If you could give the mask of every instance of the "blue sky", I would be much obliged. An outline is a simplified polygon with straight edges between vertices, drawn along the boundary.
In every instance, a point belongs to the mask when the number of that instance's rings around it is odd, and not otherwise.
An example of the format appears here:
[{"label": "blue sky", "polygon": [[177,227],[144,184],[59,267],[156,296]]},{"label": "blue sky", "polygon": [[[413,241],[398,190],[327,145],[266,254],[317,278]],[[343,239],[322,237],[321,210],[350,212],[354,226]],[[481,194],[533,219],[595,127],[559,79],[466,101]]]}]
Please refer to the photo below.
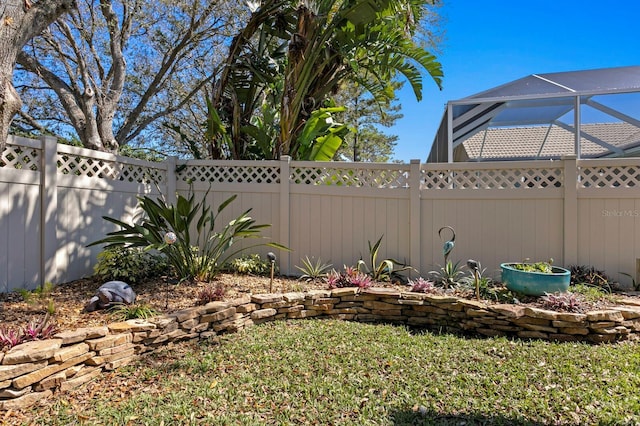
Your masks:
[{"label": "blue sky", "polygon": [[589,0],[544,0],[533,2],[501,0],[442,0],[444,4],[441,9],[445,34],[438,58],[442,64],[445,76],[442,91],[429,79],[424,81],[423,100],[417,103],[409,87],[405,87],[399,96],[404,116],[388,133],[399,135],[394,158],[406,162],[413,159],[426,160],[447,101],[460,99],[505,83],[533,74],[635,65],[640,65],[640,34],[638,30],[638,17],[640,13],[640,2],[636,0],[612,0],[608,2]]}]

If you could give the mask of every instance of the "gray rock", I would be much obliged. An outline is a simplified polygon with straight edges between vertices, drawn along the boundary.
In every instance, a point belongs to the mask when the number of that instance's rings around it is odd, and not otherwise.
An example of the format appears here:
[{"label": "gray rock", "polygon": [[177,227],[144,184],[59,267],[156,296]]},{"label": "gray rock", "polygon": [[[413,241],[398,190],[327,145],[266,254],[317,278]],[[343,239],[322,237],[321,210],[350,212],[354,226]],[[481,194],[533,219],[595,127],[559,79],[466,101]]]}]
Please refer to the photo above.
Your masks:
[{"label": "gray rock", "polygon": [[85,307],[85,311],[90,312],[100,309],[105,309],[117,304],[131,304],[135,302],[137,296],[129,284],[122,281],[109,281],[100,286],[94,296],[90,300]]}]

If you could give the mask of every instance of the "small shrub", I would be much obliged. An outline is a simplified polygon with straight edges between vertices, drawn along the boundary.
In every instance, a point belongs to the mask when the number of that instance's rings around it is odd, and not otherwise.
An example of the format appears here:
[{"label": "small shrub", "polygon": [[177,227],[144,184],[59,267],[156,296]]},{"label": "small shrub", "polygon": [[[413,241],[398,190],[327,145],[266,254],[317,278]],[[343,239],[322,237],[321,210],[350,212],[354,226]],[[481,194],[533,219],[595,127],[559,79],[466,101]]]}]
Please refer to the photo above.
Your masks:
[{"label": "small shrub", "polygon": [[570,292],[564,292],[562,293],[558,293],[546,294],[540,298],[541,304],[544,308],[556,311],[571,312],[581,312],[585,310],[584,299],[578,294]]},{"label": "small shrub", "polygon": [[322,279],[327,277],[327,271],[333,264],[327,264],[322,262],[320,258],[314,263],[312,259],[307,256],[302,260],[303,266],[294,266],[304,274],[299,279],[309,281],[314,281]]},{"label": "small shrub", "polygon": [[223,284],[219,283],[216,286],[208,285],[199,292],[198,297],[196,303],[198,305],[204,305],[211,302],[216,301],[222,301],[226,290]]},{"label": "small shrub", "polygon": [[367,274],[361,272],[355,268],[346,267],[344,272],[339,272],[332,270],[328,275],[326,279],[330,289],[350,287],[367,288],[371,287],[372,283],[371,277]]},{"label": "small shrub", "polygon": [[440,267],[439,271],[430,271],[429,274],[433,277],[435,282],[439,285],[446,289],[453,288],[459,285],[464,275],[464,270],[463,272],[464,265],[461,265],[459,260],[455,264],[448,260],[444,267]]},{"label": "small shrub", "polygon": [[102,280],[113,280],[124,281],[131,284],[139,282],[143,279],[161,275],[167,271],[168,265],[165,256],[154,255],[144,251],[140,248],[113,247],[105,249],[97,255],[98,262],[94,267],[94,272],[97,277]]},{"label": "small shrub", "polygon": [[111,316],[114,320],[119,321],[123,321],[131,319],[146,319],[154,316],[158,314],[156,310],[149,305],[145,303],[141,303],[139,304],[118,304],[110,308],[111,312]]},{"label": "small shrub", "polygon": [[245,275],[253,275],[264,276],[270,274],[271,267],[271,263],[267,260],[262,259],[259,254],[248,254],[237,258],[228,263],[227,269],[232,272]]},{"label": "small shrub", "polygon": [[580,265],[571,265],[569,269],[571,273],[571,284],[573,285],[582,284],[603,289],[605,292],[611,293],[612,289],[611,287],[612,281],[604,272],[596,269],[592,266]]},{"label": "small shrub", "polygon": [[424,293],[430,294],[439,292],[437,287],[436,287],[434,282],[430,280],[427,280],[419,276],[416,280],[410,280],[409,283],[412,287],[411,288],[411,292]]},{"label": "small shrub", "polygon": [[527,272],[536,272],[545,273],[549,274],[552,273],[552,262],[550,261],[548,262],[526,263],[516,263],[512,265],[515,269]]}]

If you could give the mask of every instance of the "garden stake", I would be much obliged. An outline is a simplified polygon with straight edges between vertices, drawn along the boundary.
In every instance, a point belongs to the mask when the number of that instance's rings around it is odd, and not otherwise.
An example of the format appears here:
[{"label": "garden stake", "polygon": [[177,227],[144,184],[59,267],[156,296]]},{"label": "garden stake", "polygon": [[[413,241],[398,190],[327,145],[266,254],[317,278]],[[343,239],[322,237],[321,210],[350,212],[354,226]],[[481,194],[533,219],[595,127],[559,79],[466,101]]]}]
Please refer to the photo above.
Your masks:
[{"label": "garden stake", "polygon": [[[164,236],[164,241],[168,246],[169,250],[171,250],[172,244],[173,244],[177,241],[177,237],[175,233],[171,232],[167,232]],[[165,310],[168,309],[169,297],[169,285],[171,280],[167,279],[166,287]]]},{"label": "garden stake", "polygon": [[272,287],[274,276],[275,263],[276,259],[276,255],[272,252],[267,252],[267,256],[271,263],[270,285],[269,289],[269,293],[272,293]]},{"label": "garden stake", "polygon": [[470,258],[467,262],[467,266],[473,271],[475,284],[476,299],[480,301],[479,280],[479,270],[480,266],[478,262]]}]

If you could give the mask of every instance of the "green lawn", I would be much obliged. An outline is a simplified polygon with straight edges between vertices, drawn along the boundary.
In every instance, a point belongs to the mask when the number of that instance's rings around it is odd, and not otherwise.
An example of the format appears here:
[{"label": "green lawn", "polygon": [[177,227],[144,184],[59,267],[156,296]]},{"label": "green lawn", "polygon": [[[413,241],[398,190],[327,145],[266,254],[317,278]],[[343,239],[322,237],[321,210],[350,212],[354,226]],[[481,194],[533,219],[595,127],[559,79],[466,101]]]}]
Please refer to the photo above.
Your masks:
[{"label": "green lawn", "polygon": [[62,395],[51,411],[36,418],[37,424],[139,424],[162,425],[183,424],[224,425],[303,424],[333,425],[498,424],[634,424],[640,422],[640,345],[629,343],[596,346],[583,344],[465,338],[427,333],[413,333],[402,327],[321,320],[308,320],[271,323],[253,327],[243,333],[225,336],[219,345],[211,343],[190,343],[143,358],[139,363],[120,370],[119,377],[134,389],[131,394],[104,388],[81,413]]}]

